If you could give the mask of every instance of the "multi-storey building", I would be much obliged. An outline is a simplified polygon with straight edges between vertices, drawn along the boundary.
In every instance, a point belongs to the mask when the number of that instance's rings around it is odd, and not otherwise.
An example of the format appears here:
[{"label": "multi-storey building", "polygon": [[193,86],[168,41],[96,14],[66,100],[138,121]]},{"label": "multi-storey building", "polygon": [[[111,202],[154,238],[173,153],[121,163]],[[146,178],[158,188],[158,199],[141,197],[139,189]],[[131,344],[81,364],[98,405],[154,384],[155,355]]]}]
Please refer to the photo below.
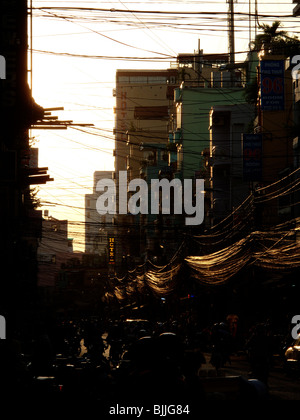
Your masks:
[{"label": "multi-storey building", "polygon": [[171,138],[175,151],[177,148],[177,168],[183,178],[188,179],[205,178],[205,213],[204,226],[209,227],[227,215],[249,191],[248,184],[243,183],[241,167],[242,163],[242,146],[241,135],[254,117],[253,108],[247,104],[244,97],[247,63],[229,64],[229,56],[220,56],[212,55],[203,61],[202,83],[197,86],[184,82],[175,91],[175,112],[173,116],[173,139]]},{"label": "multi-storey building", "polygon": [[109,256],[109,239],[113,232],[112,229],[113,215],[109,214],[100,215],[97,211],[96,205],[99,194],[96,190],[98,181],[106,179],[112,180],[113,175],[112,171],[94,171],[93,188],[93,194],[85,194],[85,252],[89,254],[96,254],[102,257],[108,262]]},{"label": "multi-storey building", "polygon": [[38,274],[38,287],[53,289],[57,281],[62,264],[72,257],[73,251],[73,243],[72,239],[68,237],[68,220],[59,220],[55,218],[46,216],[44,216],[42,223],[42,237],[39,243],[37,252],[38,266],[39,267]]},{"label": "multi-storey building", "polygon": [[[120,171],[127,171],[128,182],[133,179],[140,178],[143,168],[148,165],[155,165],[160,158],[160,148],[165,146],[168,138],[169,124],[169,110],[172,104],[173,96],[173,91],[177,81],[177,70],[172,68],[167,70],[118,70],[116,76],[116,88],[114,92],[116,97],[115,144],[115,179],[117,187],[117,210],[124,209],[123,211],[119,211],[115,221],[118,234],[116,238],[116,251],[117,265],[127,267],[131,261],[141,262],[145,256],[140,243],[140,225],[137,218],[127,215],[127,185],[119,185],[119,177]],[[121,190],[126,193],[123,201],[118,198]]]},{"label": "multi-storey building", "polygon": [[2,273],[7,273],[1,278],[0,291],[0,312],[8,312],[15,321],[20,311],[27,310],[29,302],[36,302],[37,268],[36,255],[38,239],[41,235],[41,213],[35,210],[35,204],[30,185],[45,183],[50,179],[46,168],[30,167],[29,162],[31,151],[29,137],[29,130],[33,124],[44,117],[44,109],[37,105],[32,97],[30,88],[28,84],[28,12],[26,0],[1,0],[0,50],[1,55],[0,114],[1,129],[0,138],[0,192],[1,196],[0,221],[1,236],[0,241],[0,260]]},{"label": "multi-storey building", "polygon": [[211,226],[215,225],[223,219],[241,204],[248,196],[250,192],[250,186],[248,180],[244,178],[243,167],[243,147],[242,136],[246,132],[249,125],[249,121],[253,118],[253,107],[245,103],[239,103],[235,105],[213,105],[209,113],[210,121],[209,127],[210,137],[209,158],[207,162],[209,173],[207,195],[210,195],[209,206],[209,217]]},{"label": "multi-storey building", "polygon": [[[24,320],[21,311],[28,311],[33,315],[38,301],[37,284],[38,276],[37,253],[38,242],[42,234],[42,212],[36,209],[39,205],[33,186],[45,183],[52,180],[47,173],[48,168],[38,168],[37,150],[31,147],[30,137],[32,129],[66,128],[70,122],[66,121],[62,122],[51,116],[52,109],[45,109],[34,101],[31,89],[30,76],[32,62],[28,53],[31,40],[28,22],[32,19],[32,11],[28,6],[27,0],[0,0],[1,19],[0,34],[0,118],[1,125],[0,142],[0,191],[1,195],[0,222],[1,237],[0,242],[0,260],[2,272],[9,274],[3,277],[0,287],[0,311],[9,312],[15,323],[20,313],[19,321]],[[16,323],[17,327],[22,328],[21,324]]]},{"label": "multi-storey building", "polygon": [[[262,171],[260,187],[257,192],[259,196],[258,200],[261,205],[260,223],[264,225],[273,225],[277,223],[291,218],[293,210],[291,195],[275,194],[273,190],[267,186],[285,179],[287,183],[281,182],[281,189],[290,188],[288,175],[291,173],[293,166],[293,138],[292,129],[294,125],[293,112],[293,87],[291,73],[291,69],[289,63],[285,56],[272,54],[272,52],[262,50],[259,55],[258,75],[259,89],[257,108],[257,117],[255,121],[255,125],[254,132],[262,136],[262,146],[261,157]],[[265,198],[261,196],[267,194]]]},{"label": "multi-storey building", "polygon": [[[294,132],[295,136],[293,140],[293,156],[294,160],[293,165],[293,170],[296,171],[295,175],[296,179],[300,179],[299,166],[300,168],[300,144],[299,140],[300,136],[300,80],[299,82],[300,75],[299,71],[293,82],[294,107],[294,120],[295,128]],[[295,217],[300,217],[300,192],[297,190],[294,194],[294,200],[293,213]],[[299,6],[300,8],[300,3]]]},{"label": "multi-storey building", "polygon": [[[127,171],[128,182],[133,179],[142,177],[150,185],[151,179],[166,177],[170,180],[175,177],[180,179],[202,177],[205,170],[205,162],[202,152],[209,147],[209,111],[213,104],[233,104],[242,102],[243,82],[242,77],[243,73],[239,68],[227,71],[225,67],[229,64],[229,54],[203,54],[203,50],[199,49],[192,54],[179,54],[176,62],[168,70],[118,70],[116,77],[116,88],[114,92],[116,97],[115,152],[115,175],[117,187],[127,191],[127,185],[119,185],[119,171]],[[117,193],[117,208],[122,208],[124,214],[119,214],[115,219],[118,231],[117,244],[118,263],[133,259],[142,263],[145,257],[154,256],[155,261],[162,260],[164,256],[169,257],[176,249],[181,238],[182,217],[172,215],[141,215],[133,217],[127,214],[127,194],[122,194],[124,202],[121,202]],[[170,255],[165,255],[167,249]]]}]

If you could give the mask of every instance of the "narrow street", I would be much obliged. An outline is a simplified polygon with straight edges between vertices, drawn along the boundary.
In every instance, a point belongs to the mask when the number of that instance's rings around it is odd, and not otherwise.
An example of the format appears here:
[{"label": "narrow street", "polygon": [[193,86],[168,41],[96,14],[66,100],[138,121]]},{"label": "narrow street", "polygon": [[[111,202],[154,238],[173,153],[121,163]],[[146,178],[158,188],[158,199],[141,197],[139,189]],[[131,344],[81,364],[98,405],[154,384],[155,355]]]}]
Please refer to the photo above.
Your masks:
[{"label": "narrow street", "polygon": [[255,409],[254,419],[259,415],[258,401],[300,400],[300,37],[300,0],[254,1],[221,0],[205,1],[188,0],[92,1],[0,0],[0,115],[1,123],[0,144],[0,264],[2,271],[0,286],[0,397],[10,407],[30,405],[30,413],[40,405],[42,414],[48,406],[89,409],[95,404],[100,420],[116,415],[151,418],[179,415],[201,420],[208,411],[227,408],[220,401],[231,401],[231,412],[241,401],[240,417]]},{"label": "narrow street", "polygon": [[[286,374],[281,363],[275,360],[274,365],[271,369],[269,377],[269,400],[300,400],[300,377],[295,375],[295,377]],[[206,364],[202,364],[199,374],[200,377],[206,378],[228,378],[232,379],[235,377],[243,377],[250,380],[250,367],[245,355],[231,357],[231,364],[227,363],[224,368],[221,368],[217,376],[215,368],[209,363],[210,358],[210,354],[205,353]],[[225,394],[230,391],[230,386],[224,385],[220,386],[222,390]],[[215,391],[218,391],[218,381],[214,381]]]}]

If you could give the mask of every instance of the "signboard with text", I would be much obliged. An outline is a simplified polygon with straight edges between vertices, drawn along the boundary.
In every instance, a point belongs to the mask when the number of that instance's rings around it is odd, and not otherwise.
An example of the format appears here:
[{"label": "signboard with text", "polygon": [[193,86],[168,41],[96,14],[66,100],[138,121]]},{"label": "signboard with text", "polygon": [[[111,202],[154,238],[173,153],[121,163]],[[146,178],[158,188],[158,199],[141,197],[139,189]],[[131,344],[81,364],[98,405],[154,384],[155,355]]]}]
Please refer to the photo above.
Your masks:
[{"label": "signboard with text", "polygon": [[245,181],[260,181],[262,177],[262,134],[243,134],[243,177]]},{"label": "signboard with text", "polygon": [[108,240],[108,260],[109,264],[115,264],[115,237],[110,237],[109,235]]},{"label": "signboard with text", "polygon": [[284,73],[285,69],[283,60],[264,60],[260,62],[260,71],[261,93],[261,110],[266,111],[271,111],[284,110]]}]

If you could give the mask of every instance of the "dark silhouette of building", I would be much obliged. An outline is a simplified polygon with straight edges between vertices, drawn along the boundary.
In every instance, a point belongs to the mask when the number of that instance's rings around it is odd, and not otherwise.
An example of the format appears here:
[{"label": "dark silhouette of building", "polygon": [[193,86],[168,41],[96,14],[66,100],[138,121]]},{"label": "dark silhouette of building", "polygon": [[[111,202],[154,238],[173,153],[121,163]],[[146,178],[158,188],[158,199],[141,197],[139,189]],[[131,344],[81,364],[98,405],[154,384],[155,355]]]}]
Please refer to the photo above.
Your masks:
[{"label": "dark silhouette of building", "polygon": [[9,335],[19,323],[21,319],[25,320],[24,312],[29,313],[35,305],[37,274],[36,254],[37,246],[37,240],[41,234],[41,212],[36,210],[37,201],[32,186],[50,181],[46,168],[39,168],[30,164],[31,149],[30,144],[30,128],[44,117],[46,111],[33,100],[28,82],[28,30],[27,25],[28,13],[26,0],[0,0],[1,23],[0,30],[0,50],[2,58],[1,63],[2,67],[0,85],[0,119],[1,123],[0,140],[0,192],[1,196],[0,217],[0,256],[1,272],[0,295],[0,311],[7,319],[7,334]]}]

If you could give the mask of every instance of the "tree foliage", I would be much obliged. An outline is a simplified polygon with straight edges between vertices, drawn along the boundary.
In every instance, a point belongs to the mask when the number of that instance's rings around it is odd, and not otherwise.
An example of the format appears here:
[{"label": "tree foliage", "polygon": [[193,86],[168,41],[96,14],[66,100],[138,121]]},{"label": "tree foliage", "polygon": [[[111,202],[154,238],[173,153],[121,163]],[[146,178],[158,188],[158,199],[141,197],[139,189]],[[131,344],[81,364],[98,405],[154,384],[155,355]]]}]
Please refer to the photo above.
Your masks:
[{"label": "tree foliage", "polygon": [[[280,30],[282,25],[280,21],[276,21],[271,24],[273,25],[261,24],[258,27],[264,31],[257,35],[255,39],[252,43],[252,49],[258,52],[262,50],[268,55],[281,55],[286,58],[300,53],[300,40],[296,36],[290,37],[285,30]],[[251,104],[256,104],[259,88],[257,79],[255,76],[246,86],[244,95],[247,102]]]},{"label": "tree foliage", "polygon": [[299,53],[300,44],[300,40],[296,36],[290,37],[285,30],[279,30],[282,25],[280,21],[275,21],[272,25],[264,24],[260,24],[259,28],[263,30],[263,32],[257,35],[255,39],[252,43],[253,49],[257,51],[264,50],[266,54],[281,55],[288,57]]}]

